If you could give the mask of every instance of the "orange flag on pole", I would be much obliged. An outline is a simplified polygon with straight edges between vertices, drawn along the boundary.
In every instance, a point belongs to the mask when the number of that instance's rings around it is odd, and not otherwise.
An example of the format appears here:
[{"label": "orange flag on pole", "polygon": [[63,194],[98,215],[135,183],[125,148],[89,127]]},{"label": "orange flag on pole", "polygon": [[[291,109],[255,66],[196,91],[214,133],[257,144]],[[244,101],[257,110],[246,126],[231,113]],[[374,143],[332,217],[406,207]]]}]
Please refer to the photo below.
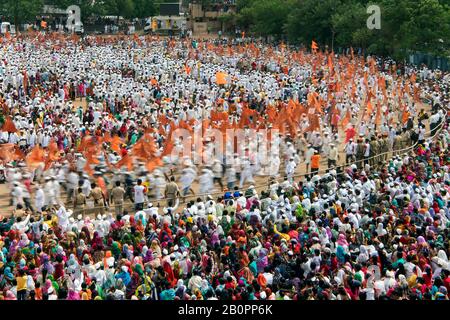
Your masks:
[{"label": "orange flag on pole", "polygon": [[367,113],[369,117],[372,112],[373,108],[371,103],[370,100],[369,100],[367,104]]},{"label": "orange flag on pole", "polygon": [[45,153],[43,149],[37,145],[32,149],[32,151],[27,155],[26,159],[26,163],[29,168],[34,169],[38,167],[45,162]]},{"label": "orange flag on pole", "polygon": [[170,155],[171,154],[174,147],[174,145],[170,138],[166,143],[165,147],[162,153],[162,156]]},{"label": "orange flag on pole", "polygon": [[380,125],[381,123],[381,108],[379,104],[377,102],[377,108],[375,122],[376,125]]},{"label": "orange flag on pole", "polygon": [[403,113],[402,118],[403,123],[406,123],[408,120],[410,115],[408,111],[405,110]]},{"label": "orange flag on pole", "polygon": [[126,166],[128,171],[132,171],[133,169],[133,161],[132,157],[128,154],[126,154],[118,163],[117,161],[116,168],[122,168],[120,167]]},{"label": "orange flag on pole", "polygon": [[132,153],[135,157],[143,160],[146,161],[152,158],[157,151],[155,143],[153,137],[149,134],[145,134],[134,146],[132,150]]},{"label": "orange flag on pole", "polygon": [[328,56],[328,62],[327,62],[330,74],[334,73],[334,67],[332,58],[332,54],[330,53]]},{"label": "orange flag on pole", "polygon": [[6,163],[8,163],[15,160],[19,158],[18,155],[18,151],[22,152],[21,151],[20,149],[16,149],[16,145],[15,145],[11,143],[6,143],[8,144],[4,144],[0,145],[0,159],[4,161]]},{"label": "orange flag on pole", "polygon": [[185,68],[185,73],[188,75],[190,75],[191,71],[191,69],[186,63]]},{"label": "orange flag on pole", "polygon": [[87,161],[83,169],[89,176],[93,176],[94,175],[94,171],[93,170],[88,162]]},{"label": "orange flag on pole", "polygon": [[348,124],[350,121],[350,112],[347,110],[346,114],[342,120],[341,124],[344,129]]},{"label": "orange flag on pole", "polygon": [[146,167],[149,172],[151,172],[156,168],[163,165],[163,163],[161,159],[159,158],[154,158],[146,163]]},{"label": "orange flag on pole", "polygon": [[52,139],[52,140],[49,145],[47,159],[45,160],[45,164],[44,171],[49,169],[53,163],[59,159],[59,151],[57,143]]},{"label": "orange flag on pole", "polygon": [[317,43],[313,40],[312,39],[311,48],[314,53],[317,52],[317,51],[319,48]]},{"label": "orange flag on pole", "polygon": [[111,139],[110,143],[111,145],[111,149],[116,152],[120,152],[120,147],[123,142],[123,140],[117,135],[116,135]]},{"label": "orange flag on pole", "polygon": [[6,120],[2,127],[2,131],[5,131],[10,133],[14,133],[18,131],[14,123],[10,117],[8,116],[7,115]]},{"label": "orange flag on pole", "polygon": [[219,85],[226,85],[227,83],[227,79],[226,79],[228,75],[226,73],[222,72],[217,72],[216,75],[216,83]]}]

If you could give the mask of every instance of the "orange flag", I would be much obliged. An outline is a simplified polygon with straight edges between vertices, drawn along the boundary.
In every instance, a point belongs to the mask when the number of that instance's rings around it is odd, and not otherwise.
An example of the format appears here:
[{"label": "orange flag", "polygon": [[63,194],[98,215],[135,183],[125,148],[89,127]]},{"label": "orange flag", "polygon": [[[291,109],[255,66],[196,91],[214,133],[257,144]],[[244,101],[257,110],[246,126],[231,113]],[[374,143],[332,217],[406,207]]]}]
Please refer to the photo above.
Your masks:
[{"label": "orange flag", "polygon": [[420,102],[420,89],[417,87],[415,85],[413,89],[414,93],[414,101],[416,102]]},{"label": "orange flag", "polygon": [[192,133],[193,131],[193,127],[188,124],[188,123],[183,120],[182,119],[179,123],[178,128],[181,128],[186,130]]},{"label": "orange flag", "polygon": [[162,153],[162,156],[165,156],[171,154],[174,147],[174,145],[170,138],[166,143],[165,147]]},{"label": "orange flag", "polygon": [[369,100],[367,104],[367,113],[369,117],[372,112],[373,108],[371,103],[370,100]]},{"label": "orange flag", "polygon": [[191,71],[191,69],[186,63],[185,67],[185,71],[187,75],[190,75]]},{"label": "orange flag", "polygon": [[369,90],[368,78],[368,74],[366,71],[364,74],[364,83],[367,90]]},{"label": "orange flag", "polygon": [[59,151],[57,143],[52,139],[52,140],[49,145],[48,149],[48,153],[45,163],[44,171],[49,169],[53,163],[54,162],[58,160],[60,156],[59,153]]},{"label": "orange flag", "polygon": [[117,135],[115,135],[110,141],[112,151],[118,152],[120,151],[120,147],[123,143],[123,140]]},{"label": "orange flag", "polygon": [[403,123],[406,123],[408,120],[410,115],[408,111],[407,113],[406,109],[403,113],[402,118]]},{"label": "orange flag", "polygon": [[376,125],[380,125],[381,123],[381,109],[379,104],[377,102],[377,110],[376,114],[375,123]]},{"label": "orange flag", "polygon": [[7,116],[5,122],[2,127],[2,131],[5,131],[10,133],[14,133],[18,131],[12,120],[9,116]]},{"label": "orange flag", "polygon": [[[319,118],[317,114],[309,114],[309,121],[310,125],[307,130],[312,132],[313,131],[318,130],[320,129],[320,125]],[[292,132],[291,133],[292,135]]]},{"label": "orange flag", "polygon": [[267,117],[269,122],[272,123],[274,122],[277,116],[277,112],[274,106],[270,105],[269,105],[266,110]]},{"label": "orange flag", "polygon": [[322,108],[322,106],[318,98],[318,93],[316,92],[312,92],[308,97],[308,105],[310,106],[314,106],[317,112],[319,113],[323,113]]},{"label": "orange flag", "polygon": [[157,150],[156,147],[153,137],[149,134],[145,134],[144,136],[140,138],[138,142],[134,145],[131,152],[134,156],[138,158],[146,161],[151,158],[153,157]]},{"label": "orange flag", "polygon": [[23,84],[24,94],[27,95],[28,83],[28,77],[27,70],[24,71]]},{"label": "orange flag", "polygon": [[330,73],[330,74],[334,73],[334,67],[332,58],[332,54],[330,53],[328,56],[328,66]]},{"label": "orange flag", "polygon": [[97,158],[96,151],[98,150],[94,150],[90,149],[86,151],[85,150],[84,155],[86,159],[87,163],[92,164],[99,164],[100,162]]},{"label": "orange flag", "polygon": [[385,88],[386,87],[386,83],[384,78],[382,77],[378,77],[378,88],[381,89]]},{"label": "orange flag", "polygon": [[318,44],[313,40],[312,39],[311,48],[313,52],[315,52],[319,49]]},{"label": "orange flag", "polygon": [[163,164],[162,160],[159,158],[155,158],[146,163],[146,167],[149,172],[151,172],[156,168],[162,166]]},{"label": "orange flag", "polygon": [[79,146],[78,145],[77,151],[81,152],[85,150],[87,148],[91,146],[92,146],[93,142],[93,137],[89,135],[87,135],[82,138],[82,139]]},{"label": "orange flag", "polygon": [[347,110],[346,114],[342,120],[341,124],[343,128],[344,127],[345,128],[348,124],[350,122],[350,118],[351,116],[349,111]]},{"label": "orange flag", "polygon": [[45,153],[43,149],[37,145],[32,149],[32,150],[26,157],[26,163],[29,168],[34,169],[40,166],[40,165],[44,163],[45,159]]},{"label": "orange flag", "polygon": [[6,144],[4,144],[0,145],[0,159],[4,161],[6,163],[8,163],[15,160],[17,158],[16,154],[17,150],[21,151],[18,148],[15,152],[16,145],[9,143]]},{"label": "orange flag", "polygon": [[97,178],[97,185],[99,186],[103,193],[106,198],[108,198],[108,189],[105,181],[103,177],[101,177],[101,176]]},{"label": "orange flag", "polygon": [[216,75],[216,83],[219,85],[226,85],[227,83],[227,79],[226,79],[228,75],[226,73],[222,72],[217,72]]},{"label": "orange flag", "polygon": [[58,146],[56,142],[52,139],[52,140],[49,145],[48,159],[51,161],[55,161],[58,160],[60,155],[59,152]]},{"label": "orange flag", "polygon": [[228,120],[228,116],[229,116],[227,112],[223,111],[224,112],[211,111],[211,121],[224,121]]},{"label": "orange flag", "polygon": [[126,166],[128,171],[132,171],[133,169],[133,161],[132,157],[128,154],[126,154],[120,161],[116,163],[116,168],[120,168],[119,169],[124,166]]},{"label": "orange flag", "polygon": [[368,101],[370,102],[372,98],[375,98],[375,96],[372,91],[373,90],[369,90],[367,96],[367,101]]},{"label": "orange flag", "polygon": [[376,59],[372,58],[370,60],[370,72],[373,74],[375,74],[376,69],[376,65],[375,60]]},{"label": "orange flag", "polygon": [[88,162],[87,161],[83,169],[88,175],[92,176],[94,175],[94,171],[93,170]]},{"label": "orange flag", "polygon": [[410,116],[410,114],[407,110],[406,106],[402,106],[399,100],[399,107],[403,109],[402,120],[403,123],[406,123],[408,120]]}]

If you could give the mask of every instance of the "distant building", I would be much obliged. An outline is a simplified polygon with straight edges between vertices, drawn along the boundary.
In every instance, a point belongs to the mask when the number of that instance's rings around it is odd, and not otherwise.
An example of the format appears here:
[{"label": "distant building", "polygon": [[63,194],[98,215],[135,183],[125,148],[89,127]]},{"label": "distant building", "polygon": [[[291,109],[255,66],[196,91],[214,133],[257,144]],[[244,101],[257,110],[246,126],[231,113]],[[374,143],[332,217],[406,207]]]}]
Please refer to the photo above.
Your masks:
[{"label": "distant building", "polygon": [[195,0],[189,4],[188,23],[188,28],[192,29],[195,34],[205,34],[209,32],[218,32],[224,27],[220,17],[236,12],[236,0],[211,0],[207,1]]},{"label": "distant building", "polygon": [[181,1],[171,3],[160,3],[160,14],[151,18],[151,31],[158,34],[169,35],[184,34],[187,30],[187,19],[183,11],[183,6]]}]

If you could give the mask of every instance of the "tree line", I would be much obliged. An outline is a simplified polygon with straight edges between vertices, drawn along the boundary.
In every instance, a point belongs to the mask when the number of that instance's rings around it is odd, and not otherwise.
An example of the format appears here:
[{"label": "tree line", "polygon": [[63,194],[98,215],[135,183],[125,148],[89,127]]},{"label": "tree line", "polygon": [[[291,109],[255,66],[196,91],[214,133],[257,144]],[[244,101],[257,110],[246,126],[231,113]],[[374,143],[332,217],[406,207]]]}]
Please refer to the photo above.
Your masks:
[{"label": "tree line", "polygon": [[[450,0],[377,0],[377,2],[365,0],[237,0],[237,12],[227,17],[240,28],[256,35],[265,37],[272,36],[279,40],[287,40],[291,43],[309,45],[313,39],[322,46],[347,48],[351,46],[355,48],[362,48],[367,53],[373,54],[386,55],[396,58],[403,58],[407,55],[409,50],[445,56],[450,56]],[[371,14],[366,12],[369,5],[376,5],[380,8],[381,28],[370,30],[367,26],[367,21]]]},{"label": "tree line", "polygon": [[[407,56],[409,51],[423,52],[443,56],[450,56],[450,0],[379,0],[375,2],[371,0],[236,0],[236,13],[230,13],[220,19],[228,25],[235,27],[254,35],[288,41],[293,44],[310,44],[312,40],[331,49],[337,47],[346,48],[350,47],[361,48],[367,53],[389,56],[399,59]],[[42,13],[43,4],[50,4],[63,9],[76,3],[81,9],[81,18],[84,23],[91,16],[121,16],[127,19],[153,16],[159,14],[159,2],[175,2],[171,0],[1,0],[0,5],[0,14],[16,24],[34,21],[35,17]],[[380,7],[381,29],[371,29],[367,28],[367,20],[371,14],[366,11],[370,5],[376,5]]]},{"label": "tree line", "polygon": [[42,15],[43,11],[44,5],[52,5],[63,10],[72,5],[78,5],[81,10],[81,18],[83,22],[90,17],[95,16],[121,16],[127,19],[136,18],[145,18],[159,14],[159,4],[164,3],[177,2],[172,0],[82,0],[0,0],[0,15],[12,22],[16,24],[25,23],[30,23],[35,21],[36,17]]}]

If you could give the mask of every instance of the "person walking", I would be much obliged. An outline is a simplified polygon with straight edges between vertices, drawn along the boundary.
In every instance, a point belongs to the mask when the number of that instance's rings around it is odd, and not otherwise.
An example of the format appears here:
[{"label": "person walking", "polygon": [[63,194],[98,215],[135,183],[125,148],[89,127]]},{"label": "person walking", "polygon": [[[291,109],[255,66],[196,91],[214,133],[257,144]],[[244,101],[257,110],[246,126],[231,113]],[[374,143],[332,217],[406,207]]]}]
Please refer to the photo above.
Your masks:
[{"label": "person walking", "polygon": [[94,208],[95,214],[99,214],[103,215],[105,210],[105,195],[104,195],[102,190],[96,183],[92,183],[91,186],[92,190],[90,196],[93,198],[94,202]]},{"label": "person walking", "polygon": [[316,175],[319,171],[320,165],[320,160],[321,158],[318,150],[316,150],[315,149],[314,154],[311,158],[311,173],[312,175]]},{"label": "person walking", "polygon": [[170,179],[170,181],[166,186],[164,193],[165,198],[167,199],[167,203],[175,203],[178,198],[180,195],[180,191],[178,186],[175,181],[175,177],[173,175]]},{"label": "person walking", "polygon": [[143,210],[144,206],[145,198],[146,192],[147,194],[147,189],[146,187],[142,185],[142,180],[140,179],[137,180],[137,184],[138,185],[134,186],[134,196],[135,210],[140,211],[138,210]]},{"label": "person walking", "polygon": [[336,167],[339,155],[338,149],[334,143],[332,143],[331,142],[330,147],[328,154],[328,168]]},{"label": "person walking", "polygon": [[123,205],[124,201],[125,191],[121,186],[121,182],[120,181],[116,181],[115,186],[112,191],[112,201],[115,208],[115,211],[116,215],[122,214],[123,210]]},{"label": "person walking", "polygon": [[77,190],[76,195],[74,198],[73,207],[74,212],[81,212],[79,213],[83,216],[85,215],[86,199],[86,195],[82,192],[82,188],[80,186]]}]

